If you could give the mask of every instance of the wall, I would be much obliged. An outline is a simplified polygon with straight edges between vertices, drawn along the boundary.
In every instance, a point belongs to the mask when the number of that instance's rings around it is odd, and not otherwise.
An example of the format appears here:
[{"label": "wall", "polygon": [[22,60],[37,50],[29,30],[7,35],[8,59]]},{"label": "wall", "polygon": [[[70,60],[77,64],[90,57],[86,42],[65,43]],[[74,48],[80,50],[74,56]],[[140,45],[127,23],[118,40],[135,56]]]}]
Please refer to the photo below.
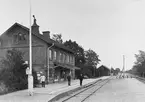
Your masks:
[{"label": "wall", "polygon": [[[15,48],[22,51],[23,53],[24,51],[24,59],[25,61],[29,61],[29,33],[28,31],[24,29],[19,26],[16,26],[14,27],[9,31],[1,35],[0,38],[2,41],[2,46],[0,48],[0,58],[1,58],[5,57],[6,51],[9,49]],[[33,47],[32,51],[33,55],[33,66],[36,71],[38,71],[42,68],[43,70],[41,71],[45,72],[47,71],[45,70],[48,70],[43,68],[46,67],[47,61],[47,55],[46,48],[47,50],[47,45],[46,43],[35,36],[33,35],[32,37],[33,41],[32,39],[33,44],[32,42]],[[14,34],[16,34],[19,33],[26,34],[26,41],[21,43],[15,43],[14,40]]]}]

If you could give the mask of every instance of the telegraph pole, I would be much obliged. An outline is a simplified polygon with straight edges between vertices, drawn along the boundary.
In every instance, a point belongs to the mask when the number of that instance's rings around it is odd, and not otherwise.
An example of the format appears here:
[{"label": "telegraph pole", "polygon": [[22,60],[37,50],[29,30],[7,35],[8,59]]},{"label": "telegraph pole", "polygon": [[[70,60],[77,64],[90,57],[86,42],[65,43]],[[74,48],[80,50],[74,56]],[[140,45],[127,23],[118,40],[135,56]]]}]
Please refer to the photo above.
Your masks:
[{"label": "telegraph pole", "polygon": [[122,71],[124,74],[125,64],[125,55],[123,55],[123,67]]},{"label": "telegraph pole", "polygon": [[29,14],[30,12],[29,16],[30,16],[29,20],[30,22],[29,35],[29,67],[28,80],[28,92],[31,97],[33,94],[33,81],[32,68],[32,36],[31,23],[31,0],[29,0],[30,9]]}]

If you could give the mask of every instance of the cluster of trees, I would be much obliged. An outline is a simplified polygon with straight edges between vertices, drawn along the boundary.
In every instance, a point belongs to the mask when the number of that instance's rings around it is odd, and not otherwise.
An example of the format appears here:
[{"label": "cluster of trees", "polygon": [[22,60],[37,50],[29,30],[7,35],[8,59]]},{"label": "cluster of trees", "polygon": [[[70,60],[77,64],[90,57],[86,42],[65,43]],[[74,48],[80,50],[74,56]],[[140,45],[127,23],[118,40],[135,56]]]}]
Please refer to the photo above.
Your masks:
[{"label": "cluster of trees", "polygon": [[139,50],[139,53],[137,54],[135,54],[136,62],[135,60],[134,65],[132,69],[127,71],[127,72],[137,75],[141,76],[145,76],[145,51]]},{"label": "cluster of trees", "polygon": [[[26,89],[28,85],[27,77],[26,72],[26,67],[27,69],[28,65],[24,64],[23,55],[25,54],[20,51],[15,49],[11,49],[13,50],[8,50],[6,54],[6,57],[5,58],[1,60],[0,65],[1,65],[0,78],[0,85],[4,85],[3,90],[0,90],[0,92],[4,93],[11,92],[18,90]],[[34,77],[34,86],[35,86],[37,82],[38,82],[36,77],[36,73],[33,71],[32,73]]]},{"label": "cluster of trees", "polygon": [[113,69],[115,68],[111,68],[111,73],[114,73],[112,74],[117,75],[120,71],[120,69],[119,68]]},{"label": "cluster of trees", "polygon": [[59,43],[62,43],[63,44],[74,52],[75,56],[75,65],[80,68],[81,68],[81,72],[77,71],[76,72],[79,76],[79,73],[82,73],[88,76],[89,77],[93,77],[97,75],[95,74],[97,69],[97,66],[101,60],[99,59],[99,55],[94,51],[92,49],[86,50],[75,41],[70,40],[63,42],[61,34],[54,34],[52,38],[54,40]]}]

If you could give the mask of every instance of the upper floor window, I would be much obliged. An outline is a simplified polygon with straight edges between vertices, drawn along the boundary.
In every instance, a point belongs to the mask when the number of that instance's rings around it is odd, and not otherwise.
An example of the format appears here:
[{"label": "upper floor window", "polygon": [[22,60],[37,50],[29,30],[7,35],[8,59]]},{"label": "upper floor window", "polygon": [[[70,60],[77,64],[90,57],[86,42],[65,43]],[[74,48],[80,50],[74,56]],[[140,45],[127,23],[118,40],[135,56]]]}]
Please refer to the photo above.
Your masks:
[{"label": "upper floor window", "polygon": [[72,54],[70,57],[70,62],[72,65]]},{"label": "upper floor window", "polygon": [[67,55],[67,63],[69,63],[69,55]]},{"label": "upper floor window", "polygon": [[72,63],[72,56],[70,55],[69,59],[69,63]]},{"label": "upper floor window", "polygon": [[56,60],[56,51],[54,51],[54,60]]},{"label": "upper floor window", "polygon": [[49,50],[49,59],[52,59],[52,50]]},{"label": "upper floor window", "polygon": [[17,43],[23,41],[27,40],[26,39],[26,34],[18,33],[19,34],[15,34],[14,37],[14,42]]},{"label": "upper floor window", "polygon": [[60,51],[59,56],[59,62],[61,62],[61,58],[62,54]]},{"label": "upper floor window", "polygon": [[67,56],[68,55],[64,54],[64,63],[67,63]]},{"label": "upper floor window", "polygon": [[73,55],[72,59],[73,61],[72,62],[74,66],[75,64],[75,57]]},{"label": "upper floor window", "polygon": [[63,53],[60,52],[59,55],[59,62],[63,62]]},{"label": "upper floor window", "polygon": [[26,40],[26,38],[25,34],[23,34],[20,33],[18,34],[19,38],[20,41]]},{"label": "upper floor window", "polygon": [[61,62],[63,62],[63,54],[61,54]]},{"label": "upper floor window", "polygon": [[0,40],[0,48],[2,45],[2,40]]},{"label": "upper floor window", "polygon": [[62,57],[63,55],[62,62],[65,63],[65,54],[63,52],[63,54]]}]

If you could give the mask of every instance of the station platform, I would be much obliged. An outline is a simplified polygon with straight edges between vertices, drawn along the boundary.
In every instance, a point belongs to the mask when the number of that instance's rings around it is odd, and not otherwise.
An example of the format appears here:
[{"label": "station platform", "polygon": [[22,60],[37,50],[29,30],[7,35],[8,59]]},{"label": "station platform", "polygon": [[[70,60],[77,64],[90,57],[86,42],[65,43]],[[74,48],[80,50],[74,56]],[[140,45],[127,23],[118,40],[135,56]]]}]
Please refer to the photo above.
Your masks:
[{"label": "station platform", "polygon": [[83,80],[83,84],[82,86],[78,85],[80,84],[78,79],[76,80],[72,80],[71,82],[71,86],[68,86],[67,80],[66,82],[59,83],[55,83],[46,85],[46,86],[44,89],[43,87],[39,88],[34,88],[33,92],[33,96],[29,96],[28,91],[29,90],[24,90],[11,93],[5,95],[1,95],[0,98],[0,102],[48,102],[52,100],[55,100],[55,98],[63,97],[61,96],[68,92],[78,89],[86,85],[92,84],[92,83],[102,79],[106,79],[110,77],[111,76],[103,76],[105,77],[101,77],[93,79],[85,79]]}]

